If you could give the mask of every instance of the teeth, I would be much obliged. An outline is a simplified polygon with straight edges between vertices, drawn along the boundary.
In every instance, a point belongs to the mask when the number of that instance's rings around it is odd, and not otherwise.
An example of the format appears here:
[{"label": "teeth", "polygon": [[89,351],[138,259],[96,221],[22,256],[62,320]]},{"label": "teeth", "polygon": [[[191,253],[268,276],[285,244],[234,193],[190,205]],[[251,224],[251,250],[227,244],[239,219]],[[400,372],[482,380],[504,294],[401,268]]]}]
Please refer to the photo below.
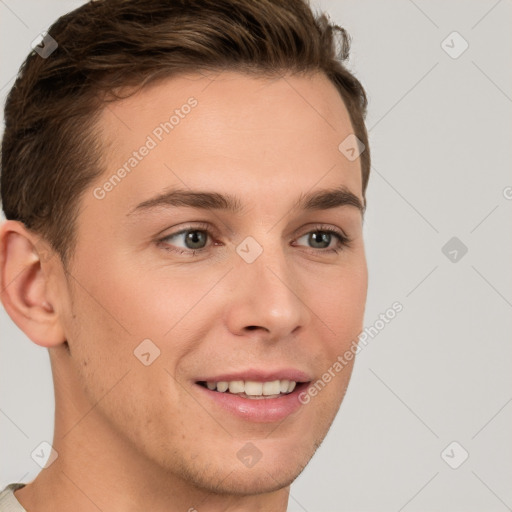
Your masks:
[{"label": "teeth", "polygon": [[[217,390],[217,391],[222,392],[228,391],[229,383],[225,381],[221,381],[216,384]],[[213,384],[215,384],[214,382]]]},{"label": "teeth", "polygon": [[291,393],[296,388],[296,382],[285,379],[264,382],[250,381],[241,381],[241,380],[226,382],[228,381],[218,381],[220,382],[210,381],[206,382],[206,385],[209,390],[215,390],[219,392],[228,392],[234,394],[244,394],[249,397],[277,396],[283,394]]},{"label": "teeth", "polygon": [[268,382],[263,383],[262,387],[262,391],[263,395],[276,395],[280,393],[281,391],[281,387],[279,379],[274,381]]},{"label": "teeth", "polygon": [[280,392],[283,393],[287,393],[290,382],[289,380],[283,380],[281,381],[280,382]]},{"label": "teeth", "polygon": [[229,392],[235,394],[244,392],[244,381],[233,381],[229,382]]},{"label": "teeth", "polygon": [[263,383],[259,382],[250,381],[246,381],[245,383],[245,387],[244,391],[247,395],[252,396],[261,396],[263,393]]}]

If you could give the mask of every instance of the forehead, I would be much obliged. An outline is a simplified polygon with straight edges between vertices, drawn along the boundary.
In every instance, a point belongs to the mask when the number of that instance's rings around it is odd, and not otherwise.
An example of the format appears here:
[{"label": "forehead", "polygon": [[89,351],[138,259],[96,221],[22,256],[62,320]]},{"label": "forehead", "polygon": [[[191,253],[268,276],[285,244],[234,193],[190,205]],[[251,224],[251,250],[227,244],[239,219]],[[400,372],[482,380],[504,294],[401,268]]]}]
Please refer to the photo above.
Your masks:
[{"label": "forehead", "polygon": [[299,193],[311,188],[318,182],[319,186],[338,186],[342,184],[361,198],[361,173],[359,159],[350,162],[337,147],[353,131],[348,113],[338,91],[324,74],[302,76],[256,77],[234,72],[223,72],[216,74],[191,74],[162,80],[123,100],[108,105],[102,112],[99,125],[106,148],[105,173],[94,185],[101,186],[116,173],[121,175],[120,179],[115,178],[105,198],[109,203],[127,211],[142,199],[171,186],[231,191],[248,198],[261,193],[275,193],[277,198],[295,189]]}]

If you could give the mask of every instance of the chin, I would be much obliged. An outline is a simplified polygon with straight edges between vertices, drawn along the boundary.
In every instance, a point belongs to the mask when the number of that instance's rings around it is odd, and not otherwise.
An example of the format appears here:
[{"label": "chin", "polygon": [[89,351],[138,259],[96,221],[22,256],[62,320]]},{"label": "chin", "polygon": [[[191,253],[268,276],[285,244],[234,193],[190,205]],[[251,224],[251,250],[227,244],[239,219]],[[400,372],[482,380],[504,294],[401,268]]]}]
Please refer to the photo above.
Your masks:
[{"label": "chin", "polygon": [[[278,467],[272,467],[262,462],[251,468],[236,466],[227,475],[224,467],[222,473],[213,471],[211,475],[201,474],[199,487],[219,495],[246,496],[271,493],[290,486],[303,470],[308,462],[304,463],[290,467],[290,464],[282,464]],[[219,474],[226,474],[223,479],[219,481]]]},{"label": "chin", "polygon": [[265,469],[261,469],[255,472],[250,470],[237,470],[230,475],[224,482],[220,483],[216,493],[237,496],[247,496],[271,493],[290,486],[302,470],[302,468],[291,476],[285,477],[285,475],[274,476],[265,471]]},{"label": "chin", "polygon": [[237,451],[228,453],[218,454],[217,459],[213,453],[206,464],[201,464],[201,456],[195,459],[196,465],[189,464],[180,471],[180,476],[200,490],[220,495],[246,496],[271,493],[290,486],[305,468],[323,439],[318,440],[310,440],[307,444],[303,441],[291,447],[288,443],[276,444],[277,439],[266,443],[264,440],[255,441],[261,448],[261,458],[256,461],[250,461],[247,466],[236,457]]}]

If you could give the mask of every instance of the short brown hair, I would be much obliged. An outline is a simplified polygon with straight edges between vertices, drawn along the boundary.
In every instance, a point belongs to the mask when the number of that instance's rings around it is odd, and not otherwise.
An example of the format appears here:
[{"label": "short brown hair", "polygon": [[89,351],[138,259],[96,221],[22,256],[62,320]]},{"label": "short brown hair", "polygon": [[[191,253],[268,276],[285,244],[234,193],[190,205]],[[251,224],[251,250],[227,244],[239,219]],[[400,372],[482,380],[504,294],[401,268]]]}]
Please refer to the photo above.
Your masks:
[{"label": "short brown hair", "polygon": [[342,63],[348,58],[350,41],[345,29],[331,23],[326,14],[314,15],[307,0],[97,0],[88,3],[58,19],[47,32],[59,45],[46,59],[34,51],[27,57],[7,98],[5,109],[5,129],[2,144],[1,197],[5,217],[23,222],[27,228],[43,236],[66,264],[73,253],[80,197],[91,182],[104,172],[101,165],[102,144],[93,129],[106,98],[117,98],[116,91],[128,87],[141,87],[154,80],[186,72],[230,70],[276,76],[284,72],[324,72],[338,90],[347,108],[355,134],[366,147],[360,158],[364,198],[370,170],[370,154],[365,123],[367,100],[363,86]]}]

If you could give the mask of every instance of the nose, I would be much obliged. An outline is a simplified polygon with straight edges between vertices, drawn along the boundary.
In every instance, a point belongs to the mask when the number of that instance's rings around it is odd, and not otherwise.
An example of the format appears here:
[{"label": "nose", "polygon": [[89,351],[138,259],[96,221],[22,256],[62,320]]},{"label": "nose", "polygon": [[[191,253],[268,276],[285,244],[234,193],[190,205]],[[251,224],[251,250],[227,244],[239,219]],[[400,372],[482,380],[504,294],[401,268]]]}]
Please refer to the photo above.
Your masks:
[{"label": "nose", "polygon": [[228,303],[228,308],[226,319],[229,329],[233,334],[262,339],[268,342],[274,342],[285,339],[307,325],[311,318],[311,314],[299,276],[293,271],[293,266],[287,265],[285,251],[281,248],[271,251],[265,249],[255,261],[248,263],[241,258],[235,262],[235,268],[230,274],[232,295]]}]

